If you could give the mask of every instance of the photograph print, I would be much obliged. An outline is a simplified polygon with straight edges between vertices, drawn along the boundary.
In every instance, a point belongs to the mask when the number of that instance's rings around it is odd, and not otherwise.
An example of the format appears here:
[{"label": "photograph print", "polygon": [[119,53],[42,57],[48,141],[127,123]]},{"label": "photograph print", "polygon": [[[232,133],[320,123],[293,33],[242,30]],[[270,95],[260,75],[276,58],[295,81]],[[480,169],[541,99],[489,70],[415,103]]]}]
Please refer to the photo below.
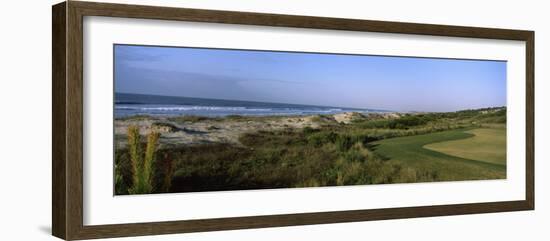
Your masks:
[{"label": "photograph print", "polygon": [[114,44],[114,161],[115,195],[319,187],[361,185],[506,179],[506,61],[346,54],[132,45]]}]

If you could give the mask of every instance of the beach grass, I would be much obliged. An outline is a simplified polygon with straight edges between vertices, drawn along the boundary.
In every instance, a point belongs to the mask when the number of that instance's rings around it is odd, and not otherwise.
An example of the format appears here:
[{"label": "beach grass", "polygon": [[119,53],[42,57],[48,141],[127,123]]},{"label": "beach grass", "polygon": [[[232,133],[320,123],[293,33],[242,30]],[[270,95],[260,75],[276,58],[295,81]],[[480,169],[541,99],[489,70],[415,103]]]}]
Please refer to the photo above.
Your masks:
[{"label": "beach grass", "polygon": [[[499,179],[506,178],[506,162],[501,159],[502,145],[505,141],[505,113],[502,108],[443,113],[393,114],[367,116],[351,115],[355,118],[346,124],[336,121],[329,116],[304,116],[300,117],[272,116],[267,117],[239,116],[208,118],[189,117],[167,118],[162,122],[175,128],[163,128],[169,132],[160,134],[160,144],[155,153],[157,167],[152,169],[152,193],[171,192],[187,192],[305,187],[401,183]],[[132,186],[131,165],[135,150],[129,145],[117,145],[116,154],[117,179],[127,186]],[[211,141],[210,135],[218,136],[227,133],[238,133],[233,141]],[[173,142],[177,138],[187,138],[185,143]],[[470,147],[479,147],[466,155]],[[144,126],[142,130],[153,127],[160,128],[152,125]],[[129,194],[118,190],[118,184],[116,194]],[[135,124],[131,120],[120,120]],[[157,119],[149,123],[159,123]]]}]

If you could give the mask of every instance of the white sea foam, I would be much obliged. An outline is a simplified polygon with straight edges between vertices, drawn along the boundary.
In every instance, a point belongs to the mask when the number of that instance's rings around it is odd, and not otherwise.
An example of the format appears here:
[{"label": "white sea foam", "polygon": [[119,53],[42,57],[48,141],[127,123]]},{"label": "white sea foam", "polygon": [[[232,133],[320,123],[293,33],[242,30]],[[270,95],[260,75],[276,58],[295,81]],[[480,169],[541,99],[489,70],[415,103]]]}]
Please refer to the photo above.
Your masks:
[{"label": "white sea foam", "polygon": [[200,110],[209,111],[272,111],[272,108],[258,108],[236,107],[232,107],[210,106],[160,106],[156,107],[148,106],[115,106],[115,109],[124,110],[152,111],[191,111],[195,110],[200,111]]}]

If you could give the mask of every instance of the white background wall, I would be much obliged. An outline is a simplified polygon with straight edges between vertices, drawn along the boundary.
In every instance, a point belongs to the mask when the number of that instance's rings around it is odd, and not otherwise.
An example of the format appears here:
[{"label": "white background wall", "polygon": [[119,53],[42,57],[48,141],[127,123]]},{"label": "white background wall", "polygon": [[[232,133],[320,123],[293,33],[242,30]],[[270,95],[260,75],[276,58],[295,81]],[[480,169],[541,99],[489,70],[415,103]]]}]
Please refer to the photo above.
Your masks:
[{"label": "white background wall", "polygon": [[[550,65],[550,16],[545,1],[481,1],[477,0],[445,1],[432,0],[398,1],[389,0],[381,1],[342,0],[334,1],[304,0],[250,1],[245,0],[221,1],[212,0],[182,1],[169,0],[157,1],[134,0],[117,2],[144,3],[196,8],[262,12],[351,18],[490,27],[536,30],[536,210],[528,212],[503,213],[337,224],[202,233],[129,238],[123,240],[254,240],[409,240],[545,240],[550,237],[547,227],[550,222],[550,184],[548,141],[544,135],[549,133],[549,109],[543,103],[550,101],[546,93],[549,89],[550,69],[545,67]],[[0,12],[0,173],[0,240],[57,240],[49,234],[51,229],[51,36],[51,5],[59,1],[34,0],[30,1],[4,1]]]}]

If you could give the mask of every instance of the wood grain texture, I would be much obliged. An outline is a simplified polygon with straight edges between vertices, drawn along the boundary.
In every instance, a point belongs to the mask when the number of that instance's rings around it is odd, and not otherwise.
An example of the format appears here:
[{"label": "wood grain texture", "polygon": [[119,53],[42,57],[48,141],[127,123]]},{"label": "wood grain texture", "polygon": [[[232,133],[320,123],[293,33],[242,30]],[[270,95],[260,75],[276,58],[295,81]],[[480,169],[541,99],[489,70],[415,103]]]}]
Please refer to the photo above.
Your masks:
[{"label": "wood grain texture", "polygon": [[[53,168],[52,191],[52,229],[55,236],[68,240],[195,232],[221,230],[332,223],[466,214],[529,210],[534,209],[534,31],[485,28],[362,20],[222,11],[85,2],[70,1],[53,6],[53,28],[53,73],[52,77],[53,91],[53,141],[52,162]],[[500,202],[379,209],[260,216],[127,224],[83,226],[83,53],[83,16],[98,16],[220,23],[355,31],[360,31],[492,39],[518,40],[526,42],[527,125],[526,130],[526,200],[515,200]]]},{"label": "wood grain texture", "polygon": [[78,238],[83,239],[116,237],[181,233],[212,231],[240,229],[261,228],[287,226],[366,221],[409,218],[485,213],[509,211],[519,211],[529,209],[528,205],[523,201],[505,202],[432,206],[363,210],[328,212],[259,216],[181,221],[161,222],[130,224],[103,225],[95,226],[85,226],[83,230],[79,234]]},{"label": "wood grain texture", "polygon": [[67,146],[66,155],[67,161],[66,165],[67,171],[67,194],[69,198],[67,200],[67,210],[68,214],[67,219],[68,226],[67,235],[67,239],[75,239],[79,237],[79,233],[83,227],[83,124],[83,23],[83,16],[77,5],[73,4],[69,1],[67,7],[67,88],[66,96],[67,100],[67,122],[67,132],[66,136]]},{"label": "wood grain texture", "polygon": [[534,78],[535,68],[535,32],[530,32],[525,40],[526,42],[526,201],[529,205],[531,210],[535,208],[535,163],[534,159],[535,149],[535,95],[535,82]]},{"label": "wood grain texture", "polygon": [[425,35],[482,38],[516,40],[525,40],[529,35],[531,31],[488,28],[440,25],[366,20],[322,17],[289,15],[243,12],[191,9],[136,5],[115,4],[88,2],[71,2],[75,5],[82,9],[83,14],[89,16],[100,16],[168,20],[239,24],[248,25],[292,27],[334,30],[361,31]]},{"label": "wood grain texture", "polygon": [[66,7],[65,2],[52,6],[52,234],[57,237],[64,238],[66,237],[66,185],[65,151],[66,144],[65,140],[66,128],[65,107],[66,103],[65,98],[66,88],[65,84],[66,76],[65,68],[66,64],[66,27],[65,15]]}]

